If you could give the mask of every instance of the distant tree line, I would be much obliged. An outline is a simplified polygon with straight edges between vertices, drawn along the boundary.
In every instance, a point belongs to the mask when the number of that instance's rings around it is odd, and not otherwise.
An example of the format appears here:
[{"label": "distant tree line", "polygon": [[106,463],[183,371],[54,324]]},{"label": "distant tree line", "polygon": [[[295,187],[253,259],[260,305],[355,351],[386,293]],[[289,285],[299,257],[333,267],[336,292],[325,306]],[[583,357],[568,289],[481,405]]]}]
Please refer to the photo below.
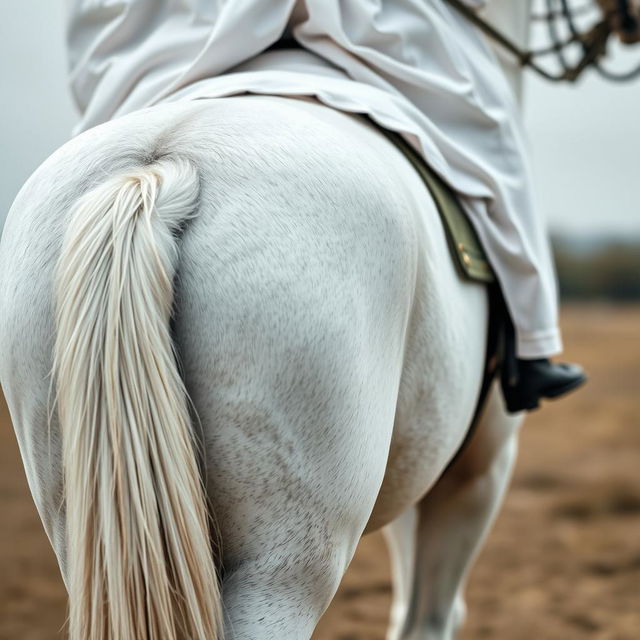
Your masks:
[{"label": "distant tree line", "polygon": [[616,239],[593,241],[581,241],[564,237],[553,237],[552,242],[562,299],[599,299],[624,302],[640,300],[640,240]]}]

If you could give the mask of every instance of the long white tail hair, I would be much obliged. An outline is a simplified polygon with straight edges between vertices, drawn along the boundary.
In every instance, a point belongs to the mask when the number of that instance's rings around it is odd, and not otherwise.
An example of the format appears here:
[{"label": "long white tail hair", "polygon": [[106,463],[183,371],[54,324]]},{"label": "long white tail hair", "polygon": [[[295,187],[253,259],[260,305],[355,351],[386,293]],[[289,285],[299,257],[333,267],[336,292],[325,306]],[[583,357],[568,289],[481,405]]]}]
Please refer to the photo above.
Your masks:
[{"label": "long white tail hair", "polygon": [[199,467],[187,393],[179,373],[170,330],[179,233],[186,220],[195,215],[199,196],[199,174],[190,161],[170,156],[110,178],[81,197],[72,210],[55,277],[56,333],[53,369],[62,439],[68,551],[69,631],[71,640],[208,640],[222,638],[221,598],[213,560],[207,503]]}]

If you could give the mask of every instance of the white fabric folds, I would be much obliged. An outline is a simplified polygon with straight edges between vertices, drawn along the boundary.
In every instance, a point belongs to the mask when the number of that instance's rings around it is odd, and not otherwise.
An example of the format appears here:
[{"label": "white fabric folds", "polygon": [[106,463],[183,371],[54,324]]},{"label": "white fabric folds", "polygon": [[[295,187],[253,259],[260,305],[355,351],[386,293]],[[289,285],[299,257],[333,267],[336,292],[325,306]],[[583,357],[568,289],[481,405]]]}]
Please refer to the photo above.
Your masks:
[{"label": "white fabric folds", "polygon": [[[83,116],[74,133],[134,110],[169,100],[217,97],[247,92],[283,95],[313,95],[334,108],[368,114],[381,125],[402,133],[436,171],[459,193],[496,269],[517,328],[521,357],[540,357],[558,352],[561,347],[556,325],[556,294],[554,273],[543,227],[535,211],[526,148],[517,103],[488,43],[475,27],[443,0],[67,0],[71,91]],[[307,51],[283,50],[261,53],[287,32]],[[483,4],[482,0],[466,0],[474,8]]]}]

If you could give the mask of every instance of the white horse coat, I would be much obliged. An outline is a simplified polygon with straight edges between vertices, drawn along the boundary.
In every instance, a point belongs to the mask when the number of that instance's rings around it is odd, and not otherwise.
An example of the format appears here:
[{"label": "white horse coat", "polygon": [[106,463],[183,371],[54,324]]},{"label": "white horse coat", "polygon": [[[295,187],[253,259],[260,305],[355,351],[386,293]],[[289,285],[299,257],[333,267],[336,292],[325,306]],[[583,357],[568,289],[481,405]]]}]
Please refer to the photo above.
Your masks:
[{"label": "white horse coat", "polygon": [[[124,116],[81,134],[52,155],[25,184],[11,209],[0,246],[0,378],[12,416],[32,493],[71,595],[71,638],[119,638],[184,638],[186,630],[223,626],[226,639],[307,639],[334,594],[362,533],[387,526],[394,561],[395,595],[390,639],[451,639],[463,618],[462,581],[504,492],[515,451],[516,418],[506,416],[495,393],[469,449],[444,476],[440,476],[465,436],[478,397],[486,337],[487,298],[483,286],[462,281],[454,268],[436,210],[428,191],[404,156],[367,122],[307,99],[245,96],[156,106]],[[112,515],[124,505],[135,517],[138,487],[166,483],[168,492],[184,491],[186,537],[203,534],[197,481],[178,464],[166,469],[148,451],[183,420],[188,410],[162,329],[173,309],[172,336],[186,390],[195,410],[203,443],[204,492],[221,536],[215,566],[222,574],[220,598],[195,586],[181,605],[169,600],[156,619],[135,628],[90,601],[79,572],[82,543],[87,513],[101,516],[100,553],[119,557],[111,535],[154,538]],[[96,424],[113,428],[110,411],[149,439],[131,454],[134,465],[119,473],[118,444],[97,444]],[[184,558],[166,552],[178,568],[189,565],[205,585],[215,562],[197,563],[209,546],[191,547]],[[118,474],[124,475],[132,501],[116,500],[93,475],[113,464],[117,496],[125,495]],[[153,510],[166,543],[167,522],[182,521],[160,501]],[[80,388],[99,370],[119,381],[115,386]],[[55,410],[48,430],[52,366],[62,420]],[[139,265],[113,281],[113,264],[122,249],[122,265]],[[120,597],[106,581],[109,598],[135,611],[134,597]],[[125,375],[131,363],[150,376],[148,385]],[[90,216],[109,221],[100,232],[81,226]],[[100,313],[104,299],[121,301],[114,315]],[[153,598],[153,582],[143,570],[139,583]],[[111,200],[100,208],[109,180],[115,180]],[[96,482],[95,505],[83,492]],[[148,600],[141,598],[140,610],[153,617]],[[162,420],[164,396],[175,399]],[[124,355],[116,367],[109,344]],[[104,331],[105,344],[88,344]],[[131,290],[127,304],[121,302],[122,289]],[[221,601],[225,621],[215,619]],[[142,425],[134,417],[147,415],[150,423]]]}]

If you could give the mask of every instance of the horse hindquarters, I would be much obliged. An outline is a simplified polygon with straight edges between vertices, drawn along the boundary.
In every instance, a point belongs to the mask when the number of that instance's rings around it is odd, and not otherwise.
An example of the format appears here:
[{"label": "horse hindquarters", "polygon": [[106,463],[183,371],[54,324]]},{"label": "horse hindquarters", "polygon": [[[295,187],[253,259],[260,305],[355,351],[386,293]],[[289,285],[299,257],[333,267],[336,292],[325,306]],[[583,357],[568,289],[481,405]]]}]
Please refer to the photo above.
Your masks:
[{"label": "horse hindquarters", "polygon": [[[1,265],[0,371],[34,497],[69,584],[69,567],[64,514],[61,510],[60,428],[54,414],[50,440],[47,435],[47,384],[53,328],[52,277],[66,212],[89,183],[159,158],[176,157],[187,159],[200,172],[200,206],[181,236],[174,327],[185,380],[205,434],[206,489],[221,536],[227,638],[307,638],[333,594],[369,516],[383,477],[391,434],[414,278],[415,244],[409,219],[386,171],[357,137],[355,121],[344,116],[340,130],[280,101],[237,99],[200,104],[180,104],[151,109],[112,122],[72,141],[43,165],[17,200],[2,243]],[[143,322],[135,326],[141,340],[147,339]]]}]

